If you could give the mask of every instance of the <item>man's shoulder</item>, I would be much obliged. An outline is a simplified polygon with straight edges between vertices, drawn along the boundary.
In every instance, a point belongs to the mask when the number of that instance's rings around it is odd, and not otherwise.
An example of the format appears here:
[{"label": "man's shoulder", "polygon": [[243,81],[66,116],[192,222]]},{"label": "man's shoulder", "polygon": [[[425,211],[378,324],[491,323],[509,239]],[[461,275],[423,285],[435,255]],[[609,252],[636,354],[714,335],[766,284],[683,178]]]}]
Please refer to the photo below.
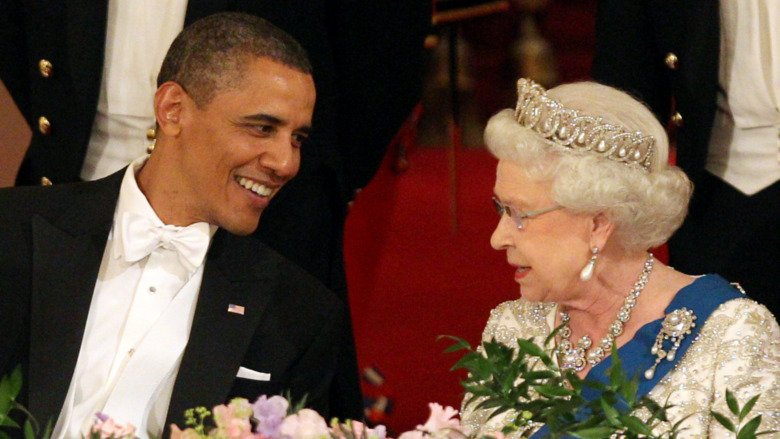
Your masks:
[{"label": "man's shoulder", "polygon": [[67,183],[45,186],[28,186],[4,188],[0,188],[0,222],[23,219],[38,215],[48,219],[54,219],[69,215],[90,215],[92,211],[109,209],[113,212],[121,181],[121,175],[116,174],[103,179],[89,182]]}]

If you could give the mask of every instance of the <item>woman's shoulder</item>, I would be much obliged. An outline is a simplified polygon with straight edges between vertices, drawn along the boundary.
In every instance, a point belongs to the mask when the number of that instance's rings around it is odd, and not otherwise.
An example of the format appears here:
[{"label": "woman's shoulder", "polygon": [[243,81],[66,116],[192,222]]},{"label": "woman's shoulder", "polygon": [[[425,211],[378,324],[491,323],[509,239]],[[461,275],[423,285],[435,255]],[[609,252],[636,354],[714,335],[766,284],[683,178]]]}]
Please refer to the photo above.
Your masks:
[{"label": "woman's shoulder", "polygon": [[745,296],[731,299],[720,304],[717,308],[704,323],[717,333],[727,335],[729,331],[734,331],[734,336],[740,338],[745,336],[746,331],[756,334],[771,334],[775,337],[779,336],[780,327],[774,315],[763,305]]},{"label": "woman's shoulder", "polygon": [[491,311],[487,324],[483,332],[483,341],[495,340],[504,344],[514,344],[518,337],[526,339],[530,337],[545,337],[550,334],[551,329],[548,323],[556,307],[553,303],[528,302],[522,298],[501,303]]}]

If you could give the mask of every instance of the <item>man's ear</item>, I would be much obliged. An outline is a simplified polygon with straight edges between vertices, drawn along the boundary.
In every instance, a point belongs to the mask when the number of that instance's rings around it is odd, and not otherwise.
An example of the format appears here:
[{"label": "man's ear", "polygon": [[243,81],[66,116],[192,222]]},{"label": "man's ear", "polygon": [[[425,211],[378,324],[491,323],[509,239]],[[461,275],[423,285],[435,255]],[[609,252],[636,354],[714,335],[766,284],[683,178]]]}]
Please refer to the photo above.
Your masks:
[{"label": "man's ear", "polygon": [[190,99],[186,92],[179,84],[170,81],[161,85],[156,91],[154,102],[156,120],[160,131],[165,133],[168,137],[175,137],[181,132],[181,126],[182,114],[184,107]]},{"label": "man's ear", "polygon": [[602,212],[593,217],[592,224],[590,248],[596,247],[602,249],[604,247],[611,236],[614,230],[615,225],[609,218],[606,213]]}]

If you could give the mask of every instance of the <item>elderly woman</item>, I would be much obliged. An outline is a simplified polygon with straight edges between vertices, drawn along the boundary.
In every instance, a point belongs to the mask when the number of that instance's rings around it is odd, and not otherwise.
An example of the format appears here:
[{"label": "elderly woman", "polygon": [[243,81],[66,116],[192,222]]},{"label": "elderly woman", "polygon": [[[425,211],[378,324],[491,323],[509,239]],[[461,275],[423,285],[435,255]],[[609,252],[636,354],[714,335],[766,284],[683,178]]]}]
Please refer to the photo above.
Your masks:
[{"label": "elderly woman", "polygon": [[[527,79],[518,80],[518,101],[515,112],[507,108],[490,119],[485,132],[487,147],[498,158],[494,202],[500,218],[490,242],[495,250],[504,250],[522,298],[502,304],[492,311],[482,338],[515,346],[517,338],[533,338],[540,345],[556,326],[561,328],[548,350],[561,368],[571,368],[582,378],[603,380],[611,361],[611,350],[614,342],[627,372],[640,374],[639,393],[648,395],[657,402],[677,405],[669,411],[671,424],[686,417],[679,437],[725,437],[727,433],[710,414],[711,410],[727,413],[726,388],[734,393],[741,404],[762,393],[750,416],[764,415],[760,430],[780,430],[780,328],[771,313],[763,306],[746,297],[740,289],[714,274],[694,276],[679,272],[655,259],[647,250],[663,244],[682,223],[693,187],[680,169],[667,164],[669,145],[663,128],[647,108],[621,91],[594,83],[574,83],[547,90]],[[511,412],[488,420],[489,410],[474,410],[474,403],[464,406],[462,421],[476,433],[488,434],[500,431]]]}]

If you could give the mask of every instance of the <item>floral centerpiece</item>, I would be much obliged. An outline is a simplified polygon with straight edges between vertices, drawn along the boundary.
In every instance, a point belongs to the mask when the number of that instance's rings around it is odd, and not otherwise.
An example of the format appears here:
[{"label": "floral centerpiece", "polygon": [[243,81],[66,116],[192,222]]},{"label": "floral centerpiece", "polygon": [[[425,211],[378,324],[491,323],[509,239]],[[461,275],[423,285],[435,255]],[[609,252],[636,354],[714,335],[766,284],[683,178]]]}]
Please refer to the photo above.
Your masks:
[{"label": "floral centerpiece", "polygon": [[[467,369],[468,377],[461,383],[468,396],[467,403],[476,403],[478,408],[493,409],[491,417],[510,411],[515,414],[495,439],[504,439],[504,435],[529,437],[538,425],[547,425],[549,438],[575,437],[588,439],[615,438],[676,438],[679,433],[679,422],[659,436],[653,429],[658,423],[667,421],[666,412],[671,406],[660,405],[646,396],[637,396],[638,376],[629,377],[623,370],[616,348],[612,350],[613,365],[609,370],[609,383],[582,380],[570,369],[560,369],[546,352],[530,340],[518,339],[518,350],[494,341],[483,343],[479,349],[474,349],[463,339],[448,337],[456,342],[446,352],[467,351],[452,369]],[[328,422],[314,410],[305,408],[305,400],[293,405],[287,397],[262,395],[252,403],[242,397],[212,408],[198,407],[185,411],[185,427],[171,425],[170,439],[387,439],[387,429],[381,425],[370,427],[356,420],[339,420],[335,418]],[[0,381],[0,439],[11,438],[3,429],[20,429],[26,439],[48,439],[51,433],[51,423],[41,427],[35,419],[16,399],[22,387],[22,369],[18,367]],[[431,402],[429,419],[411,431],[401,433],[398,439],[481,439],[460,424],[456,409]],[[732,422],[728,416],[713,411],[713,417],[739,439],[748,439],[775,432],[758,432],[762,416],[746,419],[759,396],[754,397],[741,407],[731,394],[727,393],[728,407],[739,423]],[[107,415],[97,414],[89,439],[134,439],[135,427],[117,423]],[[584,399],[582,391],[586,388],[595,389],[600,397],[593,400]],[[21,425],[10,415],[16,411],[24,420]],[[643,411],[648,415],[643,418],[637,415]],[[541,362],[545,368],[534,367]]]}]

